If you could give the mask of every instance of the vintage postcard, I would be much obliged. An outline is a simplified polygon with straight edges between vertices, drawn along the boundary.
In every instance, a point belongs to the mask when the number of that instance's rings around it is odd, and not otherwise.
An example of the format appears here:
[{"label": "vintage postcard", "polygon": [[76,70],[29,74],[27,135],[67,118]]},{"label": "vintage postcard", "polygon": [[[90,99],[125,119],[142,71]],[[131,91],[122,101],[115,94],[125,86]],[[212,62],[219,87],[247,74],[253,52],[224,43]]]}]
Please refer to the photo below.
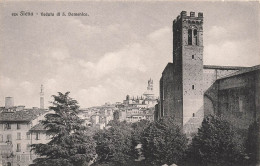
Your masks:
[{"label": "vintage postcard", "polygon": [[86,165],[179,165],[246,165],[251,166],[260,164],[260,135],[259,128],[260,106],[260,5],[258,1],[120,1],[0,1],[0,166],[55,165],[81,166]]}]

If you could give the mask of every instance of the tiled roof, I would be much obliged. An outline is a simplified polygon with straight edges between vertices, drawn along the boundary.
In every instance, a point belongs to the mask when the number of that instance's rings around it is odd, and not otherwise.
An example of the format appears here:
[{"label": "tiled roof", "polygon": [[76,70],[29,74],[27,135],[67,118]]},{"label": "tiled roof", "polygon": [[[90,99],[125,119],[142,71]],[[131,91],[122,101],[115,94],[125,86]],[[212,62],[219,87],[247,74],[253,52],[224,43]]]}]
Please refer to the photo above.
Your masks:
[{"label": "tiled roof", "polygon": [[13,112],[1,112],[0,115],[0,122],[4,122],[19,121],[29,122],[34,119],[38,116],[46,112],[46,110],[36,109],[26,109],[28,110],[24,110]]},{"label": "tiled roof", "polygon": [[40,131],[47,130],[43,127],[45,126],[41,123],[39,123],[37,124],[30,129],[30,131]]},{"label": "tiled roof", "polygon": [[260,65],[256,65],[256,66],[245,68],[233,73],[220,78],[219,79],[219,80],[222,79],[230,77],[235,76],[246,73],[251,72],[258,70],[260,70]]},{"label": "tiled roof", "polygon": [[239,70],[247,68],[249,68],[249,67],[235,66],[224,66],[210,65],[203,65],[203,68],[206,69],[215,69],[230,70]]}]

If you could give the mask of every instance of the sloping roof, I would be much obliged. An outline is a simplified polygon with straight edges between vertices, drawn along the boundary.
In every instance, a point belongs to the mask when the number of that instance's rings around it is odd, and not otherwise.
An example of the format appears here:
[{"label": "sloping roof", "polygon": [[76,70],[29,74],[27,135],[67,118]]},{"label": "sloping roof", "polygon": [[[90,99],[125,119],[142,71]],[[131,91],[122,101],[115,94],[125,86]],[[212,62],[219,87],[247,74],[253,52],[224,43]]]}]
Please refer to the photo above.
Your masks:
[{"label": "sloping roof", "polygon": [[256,66],[245,68],[233,73],[220,78],[217,80],[225,79],[226,78],[235,76],[250,72],[257,71],[255,70],[260,70],[260,65],[256,65]]},{"label": "sloping roof", "polygon": [[45,126],[41,123],[39,123],[35,125],[29,130],[32,131],[40,131],[47,130],[43,127]]},{"label": "sloping roof", "polygon": [[236,66],[224,66],[210,65],[203,65],[203,68],[206,69],[213,69],[228,70],[239,70],[249,68],[251,67]]},{"label": "sloping roof", "polygon": [[165,73],[168,69],[169,67],[170,69],[173,68],[173,63],[171,63],[169,62],[164,69],[162,73]]},{"label": "sloping roof", "polygon": [[25,122],[29,122],[34,119],[38,117],[40,115],[45,113],[46,111],[47,110],[35,109],[26,109],[28,110],[24,110],[13,112],[1,112],[0,115],[0,122],[11,122],[13,121],[18,122],[16,121]]}]

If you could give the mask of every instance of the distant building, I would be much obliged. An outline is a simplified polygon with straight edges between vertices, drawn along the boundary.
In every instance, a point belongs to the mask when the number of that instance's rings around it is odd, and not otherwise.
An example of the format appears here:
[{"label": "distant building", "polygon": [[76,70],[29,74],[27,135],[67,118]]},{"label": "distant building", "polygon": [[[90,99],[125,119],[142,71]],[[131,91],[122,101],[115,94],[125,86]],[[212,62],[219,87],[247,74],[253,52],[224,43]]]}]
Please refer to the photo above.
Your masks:
[{"label": "distant building", "polygon": [[0,113],[0,147],[1,159],[0,163],[4,166],[8,165],[15,166],[27,166],[33,162],[31,161],[37,157],[31,152],[30,144],[34,143],[44,143],[46,138],[42,138],[46,135],[40,135],[40,132],[36,133],[30,132],[39,122],[43,118],[47,111],[40,109],[23,109],[25,110],[13,111],[5,111]]},{"label": "distant building", "polygon": [[85,125],[87,126],[91,126],[95,128],[102,129],[106,127],[109,123],[109,121],[113,120],[115,111],[118,111],[119,115],[119,121],[125,121],[131,123],[144,119],[152,121],[154,120],[154,108],[155,104],[157,104],[158,99],[155,98],[153,90],[153,80],[149,78],[146,92],[142,95],[135,97],[131,97],[127,95],[125,100],[123,100],[123,103],[119,102],[114,103],[116,104],[105,103],[104,105],[100,106],[91,107],[86,109],[82,109],[79,114],[80,118],[85,120]]},{"label": "distant building", "polygon": [[120,117],[119,116],[120,121],[125,121],[131,123],[137,122],[141,120],[146,120],[153,121],[154,119],[154,113],[153,115],[154,109],[152,108],[145,108],[131,107],[127,107],[119,111],[121,112]]},{"label": "distant building", "polygon": [[81,109],[78,115],[80,118],[84,120],[84,125],[98,129],[102,129],[106,127],[109,122],[109,121],[113,120],[113,114],[115,110],[119,110],[118,109],[115,104],[113,104],[105,103],[105,105],[93,107],[88,108],[84,109]]},{"label": "distant building", "polygon": [[150,78],[148,81],[148,83],[147,90],[140,96],[130,98],[130,97],[128,94],[123,102],[124,103],[117,106],[119,108],[120,112],[120,121],[124,121],[125,120],[130,123],[136,122],[141,120],[143,119],[151,121],[155,120],[154,119],[154,108],[158,101],[159,100],[155,98],[153,90],[153,80]]},{"label": "distant building", "polygon": [[14,102],[13,97],[6,97],[5,100],[5,108],[8,109],[14,107]]},{"label": "distant building", "polygon": [[155,106],[156,103],[157,105],[157,100],[154,95],[153,88],[153,80],[151,78],[148,80],[148,84],[147,89],[143,94],[143,95],[135,97],[130,98],[129,94],[128,96],[127,94],[126,98],[123,102],[126,106],[130,106],[144,108],[150,108]]}]

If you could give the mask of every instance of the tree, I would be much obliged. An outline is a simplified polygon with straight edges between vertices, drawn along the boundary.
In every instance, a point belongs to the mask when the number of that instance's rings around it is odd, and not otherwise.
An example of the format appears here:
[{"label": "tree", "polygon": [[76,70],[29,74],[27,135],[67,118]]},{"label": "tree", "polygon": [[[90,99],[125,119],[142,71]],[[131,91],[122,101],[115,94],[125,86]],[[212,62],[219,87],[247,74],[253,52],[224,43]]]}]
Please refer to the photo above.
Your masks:
[{"label": "tree", "polygon": [[146,128],[148,127],[151,122],[147,120],[141,120],[139,121],[134,123],[133,122],[131,126],[133,130],[132,131],[132,138],[135,145],[140,144],[141,142],[141,136]]},{"label": "tree", "polygon": [[117,110],[115,110],[113,114],[114,121],[115,120],[117,120],[118,122],[119,118],[119,111]]},{"label": "tree", "polygon": [[243,165],[243,157],[244,159],[243,150],[243,142],[239,135],[228,121],[224,120],[220,117],[211,115],[203,119],[202,125],[199,129],[197,134],[193,138],[190,146],[187,152],[187,159],[189,159],[189,165],[197,165],[201,166],[206,165],[221,165],[219,166],[226,165],[224,166],[233,165]]},{"label": "tree", "polygon": [[260,129],[259,118],[258,120],[254,122],[249,126],[247,140],[246,138],[245,145],[245,151],[249,158],[248,164],[251,165],[256,165],[257,163],[257,155],[259,155],[259,141],[258,143],[259,137],[259,127]]},{"label": "tree", "polygon": [[53,95],[54,99],[52,103],[54,105],[49,108],[55,112],[45,115],[45,120],[41,121],[44,126],[46,130],[46,134],[51,135],[51,140],[46,144],[33,144],[32,147],[36,154],[40,155],[41,157],[34,160],[34,164],[38,166],[59,166],[63,165],[70,166],[81,166],[85,165],[93,159],[95,155],[95,144],[92,137],[85,132],[87,131],[85,126],[83,126],[83,121],[77,116],[79,107],[77,101],[69,97],[69,91],[64,94],[59,92],[57,96]]},{"label": "tree", "polygon": [[174,124],[174,119],[171,117],[165,117],[157,121],[153,122],[145,129],[141,139],[142,147],[142,152],[145,158],[145,164],[147,165],[151,165],[176,164],[180,163],[183,157],[184,157],[185,151],[187,147],[188,140],[185,135],[181,132],[181,130],[178,126]]},{"label": "tree", "polygon": [[136,155],[132,141],[132,137],[131,134],[132,130],[130,125],[126,122],[120,122],[115,120],[112,122],[110,122],[111,127],[108,129],[101,130],[95,134],[94,138],[96,141],[97,146],[96,147],[96,151],[98,155],[96,164],[99,165],[126,165],[131,163],[134,162]]}]

